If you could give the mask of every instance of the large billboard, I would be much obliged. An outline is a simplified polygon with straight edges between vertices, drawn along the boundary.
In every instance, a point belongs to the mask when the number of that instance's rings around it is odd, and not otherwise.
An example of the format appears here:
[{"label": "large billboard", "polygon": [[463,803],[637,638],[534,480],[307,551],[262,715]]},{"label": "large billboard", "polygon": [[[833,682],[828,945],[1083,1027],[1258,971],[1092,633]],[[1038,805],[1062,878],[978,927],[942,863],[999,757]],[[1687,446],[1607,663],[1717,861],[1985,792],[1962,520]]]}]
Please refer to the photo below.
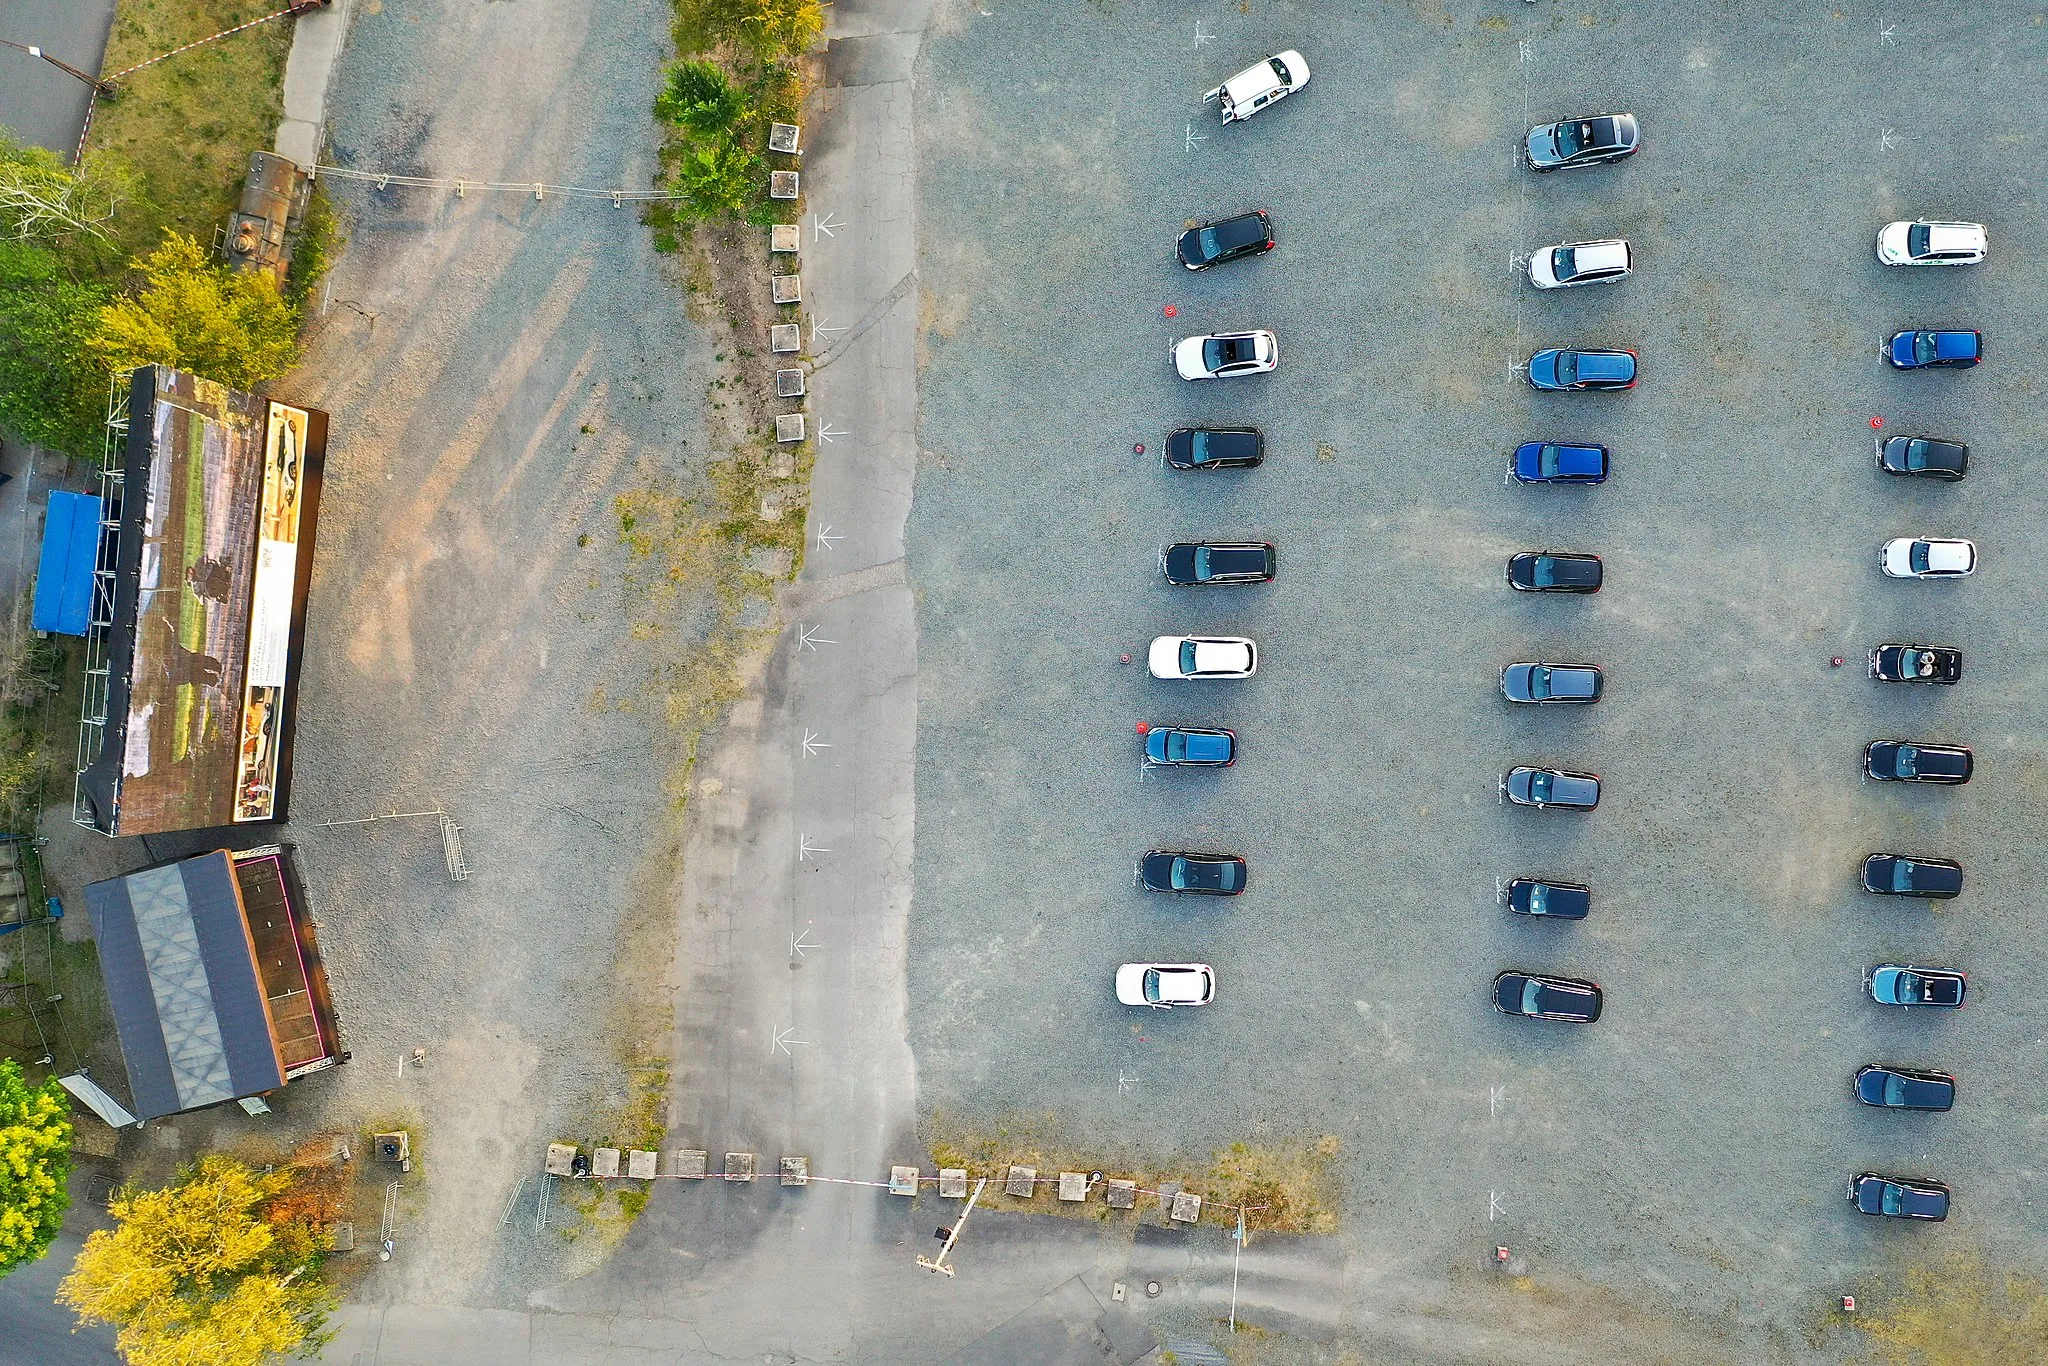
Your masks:
[{"label": "large billboard", "polygon": [[180,371],[157,367],[135,372],[123,463],[114,609],[106,640],[109,680],[100,745],[81,778],[81,817],[108,834],[138,834],[282,819],[296,664],[310,564],[310,535],[326,426],[325,414],[238,392]]}]

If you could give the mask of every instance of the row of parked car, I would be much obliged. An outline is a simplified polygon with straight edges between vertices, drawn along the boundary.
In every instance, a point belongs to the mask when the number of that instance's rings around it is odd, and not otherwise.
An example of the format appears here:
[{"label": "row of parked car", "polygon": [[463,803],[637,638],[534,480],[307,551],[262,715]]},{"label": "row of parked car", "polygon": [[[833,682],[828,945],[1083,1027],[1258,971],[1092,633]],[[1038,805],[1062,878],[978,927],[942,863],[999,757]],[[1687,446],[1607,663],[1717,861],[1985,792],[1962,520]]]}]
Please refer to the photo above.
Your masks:
[{"label": "row of parked car", "polygon": [[[1878,236],[1878,258],[1889,265],[1963,266],[1982,262],[1988,251],[1988,234],[1981,224],[1923,221],[1889,223]],[[1953,786],[1969,782],[1975,759],[1967,745],[1882,739],[1866,747],[1863,770],[1871,780]],[[1950,1212],[1951,1190],[1945,1183],[1926,1177],[1864,1172],[1851,1179],[1845,1195],[1854,1208],[1871,1216],[1940,1221]],[[1864,860],[1860,882],[1868,892],[1939,900],[1960,895],[1964,869],[1951,858],[1876,852]],[[1902,1066],[1870,1065],[1856,1074],[1854,1095],[1864,1104],[1892,1109],[1942,1112],[1953,1107],[1957,1080],[1946,1072]],[[1949,968],[1881,963],[1868,973],[1867,988],[1876,1002],[1901,1007],[1960,1008],[1969,991],[1965,973]],[[1971,541],[1946,537],[1900,537],[1886,542],[1879,554],[1880,569],[1888,578],[1961,578],[1977,569],[1977,549]],[[1968,474],[1968,448],[1961,442],[1924,436],[1895,436],[1876,440],[1876,466],[1886,474],[1955,482]],[[1887,339],[1883,358],[1898,369],[1971,368],[1982,359],[1982,338],[1975,330],[1904,330]],[[1887,645],[1872,654],[1871,673],[1884,681],[1954,684],[1961,676],[1961,653],[1946,647]]]},{"label": "row of parked car", "polygon": [[[1178,587],[1222,587],[1267,583],[1277,575],[1277,552],[1272,544],[1221,540],[1172,544],[1162,550],[1158,566],[1165,581]],[[1248,678],[1257,671],[1257,646],[1245,637],[1170,634],[1152,640],[1146,661],[1152,677],[1187,681]],[[1245,891],[1248,862],[1237,854],[1159,849],[1142,855],[1133,875],[1140,888],[1165,894],[1233,896]],[[1169,353],[1176,372],[1186,380],[1224,379],[1270,372],[1278,365],[1278,341],[1273,331],[1258,329],[1180,338]],[[1145,962],[1121,964],[1114,977],[1114,996],[1122,1005],[1158,1009],[1207,1005],[1215,999],[1216,975],[1212,965],[1195,962]],[[1256,209],[1207,224],[1191,224],[1175,244],[1178,263],[1195,273],[1267,253],[1277,246],[1270,213]],[[1310,72],[1300,53],[1289,50],[1255,63],[1203,97],[1205,103],[1218,103],[1225,124],[1241,121],[1308,84]],[[1205,472],[1253,468],[1264,461],[1263,436],[1252,426],[1176,429],[1166,440],[1163,459],[1172,469]],[[1143,762],[1156,768],[1226,768],[1237,761],[1237,736],[1228,728],[1142,725]]]}]

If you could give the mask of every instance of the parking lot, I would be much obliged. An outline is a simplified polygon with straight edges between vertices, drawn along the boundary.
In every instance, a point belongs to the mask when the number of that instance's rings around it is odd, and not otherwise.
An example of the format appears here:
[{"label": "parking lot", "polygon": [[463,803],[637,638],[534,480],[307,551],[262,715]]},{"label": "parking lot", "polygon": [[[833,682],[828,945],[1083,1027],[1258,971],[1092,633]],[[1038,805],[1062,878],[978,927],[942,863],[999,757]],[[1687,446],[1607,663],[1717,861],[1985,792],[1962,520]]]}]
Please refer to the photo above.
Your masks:
[{"label": "parking lot", "polygon": [[[1506,1243],[1583,1351],[1668,1339],[1710,1360],[1860,1352],[1831,1307],[1949,1253],[2038,1267],[2043,1211],[2041,850],[2048,800],[2042,492],[2048,239],[2028,173],[2048,150],[2040,87],[2048,33],[2033,9],[1994,4],[1890,17],[1877,8],[1533,6],[1097,6],[999,1],[933,30],[920,79],[924,426],[908,563],[920,604],[920,720],[910,1008],[922,1106],[963,1117],[1051,1113],[1078,1135],[1170,1153],[1330,1133],[1343,1139],[1349,1322],[1465,1300],[1493,1246]],[[1530,123],[1616,109],[1639,115],[1644,150],[1619,166],[1535,177],[1511,159]],[[1883,270],[1871,251],[1880,224],[1925,215],[1989,224],[1991,259],[1970,270]],[[1275,542],[1279,580],[1254,589],[1169,589],[1155,567],[1162,544],[1200,538]],[[1488,982],[1508,966],[1597,979],[1607,1013],[1589,1028],[1506,1019],[1488,1008]],[[1622,395],[1537,395],[1514,369],[1536,347],[1580,344],[1638,351],[1641,383]],[[1512,264],[1532,247],[1611,235],[1634,244],[1636,273],[1616,286],[1538,294]],[[1272,376],[1188,385],[1166,361],[1175,337],[1243,326],[1275,329],[1282,360]],[[1146,676],[1148,639],[1181,631],[1254,636],[1261,666],[1248,682],[1176,684]],[[1231,850],[1251,863],[1242,898],[1165,898],[1132,887],[1135,857],[1153,847]],[[1876,785],[1859,775],[1864,744],[1886,736],[1971,744],[1978,776],[1957,790]],[[1198,95],[1257,57],[1293,46],[1310,61],[1312,85],[1246,124],[1223,127]],[[1112,969],[1130,959],[1208,961],[1220,980],[1210,1008],[1140,1014],[1110,999]],[[1279,250],[1196,277],[1170,257],[1184,220],[1269,208]],[[1870,1168],[1947,1180],[1957,1207],[1943,1226],[1862,1218],[1844,1205],[1846,1178]],[[1156,459],[1170,428],[1238,421],[1264,429],[1269,460],[1252,472],[1176,475]],[[1954,1071],[1961,1096],[1948,1115],[1889,1114],[1853,1103],[1849,1076],[1874,1060]],[[1970,443],[1971,475],[1957,486],[1880,476],[1870,458],[1873,421]],[[1864,970],[1887,960],[1967,969],[1970,1005],[1956,1014],[1885,1010],[1861,992]],[[1597,489],[1505,486],[1509,449],[1539,437],[1610,445],[1615,474]],[[1509,708],[1496,674],[1515,659],[1591,660],[1607,671],[1597,707]],[[1225,773],[1142,772],[1137,722],[1231,726],[1242,758]],[[1860,892],[1858,862],[1879,849],[1960,859],[1965,893],[1939,906]],[[1889,582],[1876,571],[1881,540],[1921,532],[1974,538],[1983,568],[1961,583]],[[1587,815],[1500,807],[1497,776],[1518,761],[1599,771],[1605,796]],[[1895,373],[1877,355],[1884,335],[1906,326],[1982,328],[1988,363],[1967,372]],[[1505,557],[1544,547],[1603,555],[1607,587],[1590,599],[1509,593]],[[1957,688],[1887,688],[1865,677],[1864,654],[1883,640],[1958,645],[1968,663]],[[1595,888],[1588,921],[1534,924],[1495,905],[1496,879],[1541,872]]]}]

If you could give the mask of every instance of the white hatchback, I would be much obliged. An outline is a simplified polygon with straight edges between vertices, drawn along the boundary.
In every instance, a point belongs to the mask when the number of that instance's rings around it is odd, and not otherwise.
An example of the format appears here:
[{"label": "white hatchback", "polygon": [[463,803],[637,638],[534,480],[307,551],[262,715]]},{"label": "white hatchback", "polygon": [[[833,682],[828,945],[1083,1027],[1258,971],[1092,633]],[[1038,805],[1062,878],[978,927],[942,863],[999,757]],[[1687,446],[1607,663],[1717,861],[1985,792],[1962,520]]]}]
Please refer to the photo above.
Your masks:
[{"label": "white hatchback", "polygon": [[1310,78],[1309,70],[1299,51],[1288,50],[1267,58],[1238,73],[1223,84],[1202,97],[1204,103],[1219,101],[1223,122],[1241,121],[1306,85]]},{"label": "white hatchback", "polygon": [[1196,380],[1266,373],[1277,368],[1277,336],[1269,330],[1252,330],[1243,332],[1208,334],[1183,338],[1174,343],[1171,354],[1177,372],[1182,379]]},{"label": "white hatchback", "polygon": [[1256,646],[1248,638],[1160,636],[1151,642],[1148,658],[1150,673],[1159,679],[1240,679],[1252,676],[1256,669]]},{"label": "white hatchback", "polygon": [[1214,970],[1207,964],[1126,963],[1117,968],[1114,991],[1120,1004],[1165,1009],[1181,1006],[1206,1005],[1213,1000],[1215,988]]},{"label": "white hatchback", "polygon": [[1628,241],[1620,239],[1605,239],[1589,242],[1559,244],[1533,253],[1527,263],[1530,281],[1540,289],[1566,288],[1589,284],[1618,281],[1632,272],[1632,254]]},{"label": "white hatchback", "polygon": [[1984,260],[1988,249],[1986,228],[1980,224],[1921,220],[1891,222],[1882,229],[1877,239],[1877,254],[1882,264],[1896,266],[1953,266],[1974,264]]},{"label": "white hatchback", "polygon": [[1959,577],[1971,574],[1977,566],[1976,548],[1970,540],[1938,537],[1918,538],[1902,537],[1890,540],[1882,547],[1880,565],[1882,572],[1888,577],[1917,579]]}]

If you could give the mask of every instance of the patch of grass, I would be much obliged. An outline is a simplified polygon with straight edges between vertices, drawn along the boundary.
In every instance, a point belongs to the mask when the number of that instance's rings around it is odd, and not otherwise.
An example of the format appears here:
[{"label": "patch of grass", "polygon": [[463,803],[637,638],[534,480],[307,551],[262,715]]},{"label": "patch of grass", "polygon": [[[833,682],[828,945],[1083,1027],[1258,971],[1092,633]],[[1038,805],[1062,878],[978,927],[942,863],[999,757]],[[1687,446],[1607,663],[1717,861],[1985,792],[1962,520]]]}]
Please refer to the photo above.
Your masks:
[{"label": "patch of grass", "polygon": [[[147,222],[124,224],[123,237],[135,249],[154,244],[165,227],[183,231],[207,246],[234,206],[252,152],[270,147],[282,112],[282,78],[294,30],[293,20],[281,19],[163,61],[120,81],[116,97],[99,102],[88,146],[118,154],[137,173],[147,205],[134,211]],[[108,74],[280,8],[273,0],[119,0],[102,71]]]},{"label": "patch of grass", "polygon": [[324,277],[345,243],[340,221],[326,190],[324,181],[315,181],[311,191],[282,293],[295,311],[303,312],[306,300]]},{"label": "patch of grass", "polygon": [[1893,1362],[1918,1366],[1974,1366],[1978,1363],[2040,1361],[2048,1343],[2048,1286],[2033,1273],[2018,1270],[1994,1271],[1970,1254],[1956,1254],[1928,1266],[1907,1268],[1895,1292],[1860,1297],[1872,1307],[1852,1320]]}]

